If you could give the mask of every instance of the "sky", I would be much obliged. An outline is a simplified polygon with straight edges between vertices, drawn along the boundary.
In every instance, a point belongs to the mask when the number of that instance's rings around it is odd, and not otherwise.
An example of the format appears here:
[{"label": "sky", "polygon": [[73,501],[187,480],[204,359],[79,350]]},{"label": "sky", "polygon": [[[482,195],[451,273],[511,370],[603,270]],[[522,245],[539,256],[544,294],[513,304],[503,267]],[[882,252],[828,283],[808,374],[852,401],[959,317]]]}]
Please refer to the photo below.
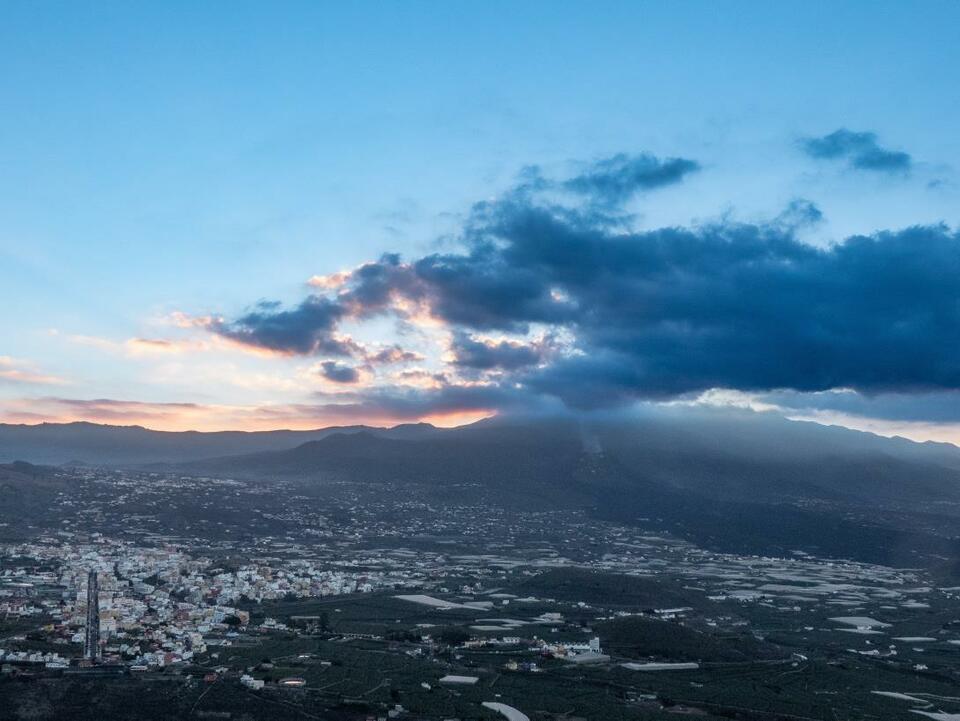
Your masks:
[{"label": "sky", "polygon": [[953,2],[637,2],[101,3],[8,2],[0,11],[0,422],[86,421],[176,430],[307,428],[346,423],[390,424],[422,420],[450,426],[499,413],[600,413],[660,405],[736,407],[924,440],[960,441],[960,93],[960,5]]}]

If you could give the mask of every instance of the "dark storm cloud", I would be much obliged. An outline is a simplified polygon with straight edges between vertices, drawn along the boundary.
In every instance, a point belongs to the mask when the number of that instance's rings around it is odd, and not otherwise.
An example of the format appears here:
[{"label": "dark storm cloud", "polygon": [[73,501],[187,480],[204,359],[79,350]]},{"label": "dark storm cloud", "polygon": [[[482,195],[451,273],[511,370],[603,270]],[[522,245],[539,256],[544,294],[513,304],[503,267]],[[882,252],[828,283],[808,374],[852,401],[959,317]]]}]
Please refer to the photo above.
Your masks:
[{"label": "dark storm cloud", "polygon": [[[573,332],[579,355],[552,360],[544,369],[519,372],[517,378],[530,388],[579,404],[615,403],[636,398],[665,398],[716,387],[756,390],[783,388],[812,391],[843,387],[869,392],[960,388],[960,240],[942,225],[854,237],[825,250],[798,241],[789,225],[720,223],[697,228],[666,228],[633,234],[613,233],[543,207],[512,201],[482,210],[486,225],[475,227],[468,252],[432,255],[404,267],[402,288],[414,288],[417,300],[427,300],[434,316],[465,330],[525,330],[532,322],[565,327]],[[468,344],[459,342],[463,365],[494,362]]]},{"label": "dark storm cloud", "polygon": [[538,364],[543,357],[544,349],[541,345],[522,343],[508,340],[490,341],[479,339],[466,333],[460,332],[454,334],[451,350],[455,355],[454,364],[463,367],[479,370],[513,370]]},{"label": "dark storm cloud", "polygon": [[284,309],[276,302],[261,301],[251,311],[229,323],[220,321],[212,324],[209,329],[218,334],[253,348],[288,354],[306,354],[317,353],[342,356],[350,355],[356,350],[350,342],[335,338],[331,335],[346,312],[338,302],[321,296],[311,295],[293,309]]},{"label": "dark storm cloud", "polygon": [[886,149],[879,145],[876,134],[871,132],[857,132],[842,128],[820,138],[808,138],[801,141],[801,147],[810,156],[817,159],[836,160],[845,160],[853,169],[899,174],[908,172],[912,165],[912,158],[908,153]]},{"label": "dark storm cloud", "polygon": [[[452,324],[474,328],[518,328],[533,322],[564,324],[573,331],[581,356],[553,361],[546,369],[523,377],[530,386],[575,402],[580,391],[595,404],[636,397],[666,397],[716,387],[752,389],[789,388],[806,391],[845,387],[871,392],[960,387],[960,243],[956,234],[939,225],[851,238],[831,248],[819,249],[799,241],[783,224],[718,224],[696,228],[667,228],[632,234],[614,233],[569,219],[546,208],[511,202],[484,212],[489,222],[469,253],[431,257],[414,265],[432,300],[433,312]],[[444,268],[443,283],[419,268]]]},{"label": "dark storm cloud", "polygon": [[634,194],[681,182],[686,175],[700,170],[700,165],[694,161],[682,158],[661,159],[649,154],[630,155],[618,154],[612,157],[596,162],[582,173],[565,181],[562,185],[567,190],[585,195],[602,204],[617,204],[628,201]]},{"label": "dark storm cloud", "polygon": [[558,323],[570,319],[570,311],[555,302],[539,270],[509,263],[502,250],[492,246],[482,245],[474,248],[468,255],[452,254],[435,254],[419,260],[413,265],[413,271],[421,288],[420,298],[426,299],[435,314],[453,324],[478,329],[525,330],[529,322]]},{"label": "dark storm cloud", "polygon": [[[449,395],[433,390],[378,396],[408,406],[456,399],[464,403],[535,404],[550,396],[575,407],[611,406],[641,399],[667,399],[719,387],[755,392],[783,389],[804,393],[845,387],[869,395],[960,390],[960,236],[945,226],[926,226],[852,237],[827,248],[815,247],[798,239],[797,230],[820,219],[820,211],[808,201],[797,201],[767,223],[720,222],[699,226],[633,231],[591,207],[552,205],[527,188],[475,206],[462,230],[460,250],[439,252],[408,261],[392,254],[358,268],[333,298],[312,297],[293,310],[263,306],[218,331],[236,338],[298,353],[325,353],[339,321],[390,313],[403,320],[427,314],[452,330],[454,359],[448,371],[497,369],[502,373],[497,383],[471,389],[441,375]],[[562,351],[546,354],[525,342],[486,342],[478,335],[488,332],[524,333],[532,328],[566,337]]]},{"label": "dark storm cloud", "polygon": [[[696,229],[665,229],[630,235],[612,235],[569,226],[546,214],[527,209],[513,222],[499,226],[506,242],[501,252],[513,262],[540,269],[541,284],[561,288],[578,310],[571,325],[584,356],[559,360],[528,381],[542,390],[574,400],[574,378],[597,391],[588,395],[593,402],[622,397],[665,397],[711,388],[820,390],[845,386],[868,392],[960,387],[960,361],[957,354],[960,330],[960,239],[944,227],[917,228],[851,239],[830,249],[816,249],[797,240],[789,231],[776,226],[722,224]],[[558,242],[546,244],[535,241],[549,234]]]},{"label": "dark storm cloud", "polygon": [[359,370],[353,367],[333,361],[324,361],[320,367],[320,374],[326,379],[337,383],[346,384],[352,384],[360,381],[360,374]]},{"label": "dark storm cloud", "polygon": [[399,255],[400,254],[383,254],[379,261],[364,264],[353,272],[351,290],[340,296],[341,302],[350,309],[353,314],[359,317],[364,317],[388,308],[397,294],[407,297],[415,297],[421,292],[415,286],[415,279],[410,276]]}]

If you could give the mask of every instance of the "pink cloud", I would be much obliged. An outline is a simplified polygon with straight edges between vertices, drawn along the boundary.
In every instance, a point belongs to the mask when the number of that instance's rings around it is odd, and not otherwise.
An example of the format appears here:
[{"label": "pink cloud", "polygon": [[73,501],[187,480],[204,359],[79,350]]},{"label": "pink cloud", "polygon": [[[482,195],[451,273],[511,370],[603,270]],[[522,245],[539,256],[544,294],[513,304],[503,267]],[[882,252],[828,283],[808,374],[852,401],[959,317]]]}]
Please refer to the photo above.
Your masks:
[{"label": "pink cloud", "polygon": [[0,356],[0,382],[23,384],[50,385],[60,385],[68,382],[63,378],[40,372],[30,362],[6,356]]}]

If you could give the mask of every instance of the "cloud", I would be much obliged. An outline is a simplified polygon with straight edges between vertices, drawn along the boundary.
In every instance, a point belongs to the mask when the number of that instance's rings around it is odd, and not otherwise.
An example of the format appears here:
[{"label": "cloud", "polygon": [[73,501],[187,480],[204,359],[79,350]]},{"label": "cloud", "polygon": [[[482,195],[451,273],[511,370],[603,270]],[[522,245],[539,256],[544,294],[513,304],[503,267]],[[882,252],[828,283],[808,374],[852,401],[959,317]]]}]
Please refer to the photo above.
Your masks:
[{"label": "cloud", "polygon": [[950,390],[907,393],[896,392],[873,394],[861,394],[848,389],[838,389],[815,393],[802,393],[786,390],[768,392],[755,396],[760,402],[769,403],[790,414],[807,413],[817,410],[892,421],[953,423],[960,424],[960,390]]},{"label": "cloud", "polygon": [[218,318],[209,320],[208,329],[217,334],[248,347],[284,354],[321,354],[339,356],[351,356],[358,348],[348,340],[335,335],[335,330],[347,311],[335,300],[317,295],[310,295],[293,309],[283,309],[276,301],[259,301],[253,309],[230,323]]},{"label": "cloud", "polygon": [[791,201],[787,206],[777,217],[774,221],[788,230],[797,230],[814,226],[822,222],[824,216],[819,207],[811,201],[802,198],[798,198]]},{"label": "cloud", "polygon": [[[203,353],[235,349],[239,347],[249,351],[249,347],[225,337],[215,335],[210,338],[198,338],[194,337],[173,339],[161,338],[132,337],[122,341],[102,337],[76,334],[62,335],[55,330],[50,333],[56,337],[61,337],[72,343],[131,358],[148,358]],[[210,331],[217,327],[217,321],[207,317],[191,318],[178,312],[175,324],[179,327],[199,329]]]},{"label": "cloud", "polygon": [[134,425],[169,431],[271,430],[281,428],[306,430],[335,425],[359,423],[378,426],[423,420],[440,425],[457,425],[512,410],[528,413],[540,409],[549,412],[558,409],[537,398],[493,384],[457,385],[440,374],[433,385],[413,386],[398,385],[361,392],[350,390],[335,394],[317,393],[313,402],[251,405],[233,405],[143,401],[106,398],[84,399],[48,396],[44,397],[0,399],[0,419],[5,423],[67,423],[79,421],[128,426]]},{"label": "cloud", "polygon": [[365,359],[368,364],[375,365],[384,365],[417,362],[424,360],[424,356],[416,352],[403,349],[401,346],[395,344],[375,351],[371,351],[367,353]]},{"label": "cloud", "polygon": [[528,344],[512,340],[492,340],[475,336],[462,332],[456,332],[453,337],[450,349],[454,355],[453,362],[457,366],[480,370],[513,370],[537,364],[544,358],[546,347],[544,343],[534,343]]},{"label": "cloud", "polygon": [[193,403],[156,403],[103,398],[91,399],[81,399],[58,397],[43,397],[35,399],[15,399],[0,402],[0,411],[7,422],[28,422],[39,420],[55,422],[62,421],[88,420],[114,424],[152,424],[156,427],[161,426],[170,420],[192,415],[204,407]]},{"label": "cloud", "polygon": [[314,275],[306,282],[312,287],[324,290],[333,290],[342,287],[349,277],[349,271],[341,271],[327,275]]},{"label": "cloud", "polygon": [[801,148],[812,158],[827,160],[846,161],[849,167],[859,170],[879,172],[891,174],[904,174],[910,171],[912,164],[912,157],[906,152],[889,150],[879,145],[876,134],[871,132],[857,132],[841,128],[823,137],[802,139],[800,143]]},{"label": "cloud", "polygon": [[499,208],[484,231],[492,242],[478,241],[465,253],[428,256],[408,266],[419,298],[426,298],[432,314],[451,326],[476,332],[491,329],[523,331],[534,323],[571,329],[577,354],[558,357],[541,370],[523,374],[522,383],[578,404],[585,398],[593,404],[638,398],[662,398],[719,387],[747,390],[785,388],[807,391],[844,387],[870,392],[960,387],[960,366],[952,339],[960,336],[960,239],[945,226],[919,227],[854,237],[825,250],[805,244],[781,223],[757,224],[720,223],[696,228],[668,228],[626,234],[580,223],[541,207],[510,204]]},{"label": "cloud", "polygon": [[38,371],[33,363],[8,356],[0,356],[0,384],[49,385],[58,385],[68,383],[63,378]]},{"label": "cloud", "polygon": [[871,393],[959,387],[960,371],[951,339],[960,329],[960,279],[960,239],[944,227],[927,227],[853,238],[826,250],[813,249],[782,230],[763,226],[723,224],[699,229],[666,229],[624,237],[591,237],[596,262],[585,260],[574,270],[539,255],[550,282],[562,284],[579,309],[574,332],[585,357],[560,359],[534,380],[541,389],[568,396],[572,372],[601,393],[592,397],[663,397],[718,387],[746,390],[785,388],[807,391],[844,387]]},{"label": "cloud", "polygon": [[[503,326],[484,322],[485,306],[493,299],[505,305],[520,305],[528,308],[530,317],[547,322],[561,322],[564,311],[547,289],[538,288],[533,272],[497,264],[494,249],[477,243],[474,256],[487,255],[490,263],[473,262],[479,258],[437,254],[419,259],[413,264],[402,263],[399,254],[386,254],[377,261],[366,263],[352,270],[312,276],[307,283],[315,291],[294,308],[284,308],[276,301],[258,301],[251,310],[230,322],[218,316],[191,317],[181,313],[176,321],[181,327],[203,327],[216,334],[252,349],[290,355],[352,356],[361,351],[357,345],[335,333],[345,319],[365,319],[381,313],[402,311],[409,321],[436,310],[456,322],[475,328],[498,328]],[[582,173],[560,183],[560,187],[605,204],[618,204],[638,192],[678,182],[699,167],[695,162],[680,158],[659,159],[649,154],[630,155],[619,154],[590,165]],[[463,284],[463,290],[486,299],[472,298],[465,292],[445,292],[445,286],[452,282]],[[474,209],[473,223],[483,218],[483,204]],[[511,193],[518,198],[526,198],[528,184]],[[558,185],[552,182],[528,185],[539,190]]]},{"label": "cloud", "polygon": [[[422,420],[440,425],[456,425],[486,417],[494,411],[481,408],[458,407],[456,392],[438,391],[433,395],[401,394],[391,397],[374,394],[368,398],[330,402],[266,405],[233,405],[182,403],[162,403],[104,398],[96,399],[80,399],[55,397],[0,399],[0,418],[7,423],[73,422],[84,421],[117,425],[139,425],[159,430],[176,431],[192,430],[217,431],[226,429],[269,430],[284,428],[303,430],[321,428],[347,422],[386,427],[407,420]],[[462,399],[469,402],[474,394],[469,394]],[[492,400],[487,406],[494,407]]]},{"label": "cloud", "polygon": [[[377,364],[422,359],[396,347],[370,351],[339,333],[341,325],[389,317],[401,324],[433,324],[440,335],[437,358],[409,378],[394,377],[395,388],[366,382],[353,401],[359,412],[416,412],[503,409],[559,402],[573,408],[602,408],[643,400],[666,401],[720,388],[754,394],[784,389],[803,394],[846,388],[867,395],[960,390],[960,236],[945,225],[922,226],[851,237],[828,247],[815,247],[800,240],[797,233],[822,217],[817,206],[799,199],[766,222],[742,223],[726,220],[699,225],[638,230],[611,218],[588,201],[560,203],[528,177],[501,197],[476,204],[463,223],[456,246],[409,260],[392,253],[338,274],[323,294],[321,284],[297,307],[261,303],[234,321],[210,320],[206,329],[236,341],[288,354],[327,355],[331,374],[349,381],[351,367],[334,362],[352,356],[370,370]],[[600,171],[595,169],[567,181],[582,183]],[[563,344],[546,344],[543,339],[560,336]]]},{"label": "cloud", "polygon": [[326,379],[336,383],[345,384],[353,384],[359,382],[361,376],[359,369],[334,361],[325,361],[320,364],[319,372]]},{"label": "cloud", "polygon": [[432,371],[422,368],[412,368],[410,369],[404,369],[392,375],[391,380],[395,386],[400,387],[422,388],[429,389],[438,389],[451,384],[450,378],[447,373]]},{"label": "cloud", "polygon": [[172,353],[178,352],[181,348],[177,344],[172,341],[161,339],[141,338],[137,337],[130,340],[129,342],[132,347],[147,352]]},{"label": "cloud", "polygon": [[681,158],[660,159],[650,154],[629,155],[622,153],[593,163],[582,173],[563,182],[562,187],[572,192],[584,195],[601,204],[614,205],[625,202],[636,194],[681,182],[686,176],[700,170],[700,165],[692,160]]},{"label": "cloud", "polygon": [[960,395],[957,391],[922,394],[884,394],[870,396],[843,389],[832,391],[805,393],[790,391],[778,391],[766,393],[753,393],[718,389],[705,392],[696,397],[670,401],[665,405],[748,410],[765,413],[774,413],[792,420],[809,421],[829,425],[836,425],[885,436],[899,436],[920,442],[937,441],[960,445],[960,412],[957,407]]}]

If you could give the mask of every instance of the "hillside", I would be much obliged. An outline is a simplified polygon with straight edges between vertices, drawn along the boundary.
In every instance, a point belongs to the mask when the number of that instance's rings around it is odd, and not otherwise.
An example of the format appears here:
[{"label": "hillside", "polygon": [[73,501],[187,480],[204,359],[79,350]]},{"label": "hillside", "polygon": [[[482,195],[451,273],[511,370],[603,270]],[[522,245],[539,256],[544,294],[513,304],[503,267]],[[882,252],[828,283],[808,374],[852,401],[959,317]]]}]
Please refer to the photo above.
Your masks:
[{"label": "hillside", "polygon": [[960,499],[960,449],[942,444],[921,444],[838,428],[752,415],[689,414],[589,423],[561,420],[490,420],[458,428],[399,439],[381,432],[334,433],[291,449],[193,461],[183,466],[204,473],[378,482],[386,479],[436,485],[473,484],[510,491],[533,487],[559,495],[616,491],[625,480],[635,489],[640,482],[728,501],[777,502],[812,500],[896,508],[903,504],[954,502]]},{"label": "hillside", "polygon": [[337,434],[289,450],[207,460],[181,466],[190,472],[250,478],[283,478],[299,480],[308,488],[321,488],[329,482],[382,483],[386,480],[428,487],[438,500],[501,504],[525,508],[581,508],[598,517],[628,523],[652,519],[672,531],[711,548],[735,552],[785,554],[795,550],[909,566],[922,556],[958,557],[954,530],[960,516],[960,472],[954,447],[911,443],[847,430],[752,415],[670,414],[653,418],[587,424],[565,421],[488,421],[415,439],[395,440],[369,433]]},{"label": "hillside", "polygon": [[2,519],[3,523],[0,527],[0,538],[6,536],[11,527],[17,528],[37,518],[43,518],[52,499],[65,488],[68,481],[57,474],[56,469],[38,466],[23,462],[15,462],[11,464],[0,464],[0,497],[3,507]]}]

